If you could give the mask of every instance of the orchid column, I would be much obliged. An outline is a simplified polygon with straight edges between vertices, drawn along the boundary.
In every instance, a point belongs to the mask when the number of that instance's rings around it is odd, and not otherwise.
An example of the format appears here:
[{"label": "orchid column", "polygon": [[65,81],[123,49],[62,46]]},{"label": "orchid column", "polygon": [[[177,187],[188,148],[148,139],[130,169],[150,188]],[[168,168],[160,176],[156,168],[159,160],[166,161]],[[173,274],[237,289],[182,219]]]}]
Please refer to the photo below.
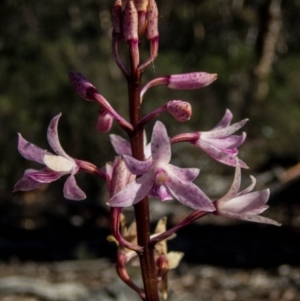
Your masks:
[{"label": "orchid column", "polygon": [[[213,214],[231,218],[260,223],[279,225],[276,221],[258,215],[267,209],[266,203],[269,197],[269,190],[253,191],[255,184],[255,178],[251,177],[252,184],[240,192],[241,168],[248,168],[247,164],[238,158],[238,149],[246,139],[246,133],[234,134],[244,126],[248,118],[231,124],[233,117],[231,111],[227,109],[223,117],[211,131],[199,131],[188,133],[182,133],[170,138],[162,121],[156,121],[152,133],[150,145],[145,142],[144,129],[148,122],[165,112],[171,114],[179,123],[189,120],[192,114],[192,107],[190,103],[180,100],[170,100],[150,113],[144,114],[141,109],[143,99],[148,90],[158,85],[164,85],[169,89],[186,90],[203,88],[217,79],[216,75],[203,72],[196,72],[163,76],[155,78],[142,86],[142,75],[147,67],[153,63],[158,54],[158,12],[155,0],[117,0],[113,7],[113,24],[112,43],[113,53],[116,63],[124,75],[128,85],[128,105],[130,118],[129,122],[116,111],[105,97],[98,92],[97,88],[78,72],[70,71],[69,78],[71,84],[82,98],[99,106],[96,127],[101,133],[110,132],[114,120],[123,130],[129,140],[111,133],[110,140],[118,156],[100,168],[90,162],[74,158],[66,153],[60,144],[58,136],[58,123],[61,113],[54,117],[50,122],[47,133],[48,142],[55,154],[42,149],[19,136],[18,150],[23,157],[41,163],[45,167],[39,170],[27,169],[21,179],[15,184],[14,191],[28,191],[50,183],[68,174],[63,191],[65,198],[78,201],[85,199],[86,195],[76,182],[75,175],[79,172],[90,173],[105,181],[109,194],[110,218],[112,235],[107,238],[117,244],[116,268],[118,276],[145,301],[159,301],[159,291],[163,299],[168,297],[167,277],[168,271],[178,265],[183,255],[181,252],[168,252],[166,241],[174,237],[177,230],[208,214]],[[201,170],[197,167],[180,168],[171,164],[171,146],[176,143],[188,143],[200,149],[220,163],[235,167],[235,173],[232,185],[224,196],[213,202],[200,188],[193,183]],[[182,204],[193,209],[192,213],[171,229],[166,229],[167,217],[161,217],[153,234],[150,233],[149,197],[164,201],[177,200]],[[139,258],[143,283],[142,288],[135,284],[127,272],[127,266],[135,257]],[[128,227],[121,208],[134,206],[135,220]],[[144,39],[148,40],[150,57],[141,63],[139,48]],[[123,47],[128,49],[129,59],[123,60],[119,51]]]}]

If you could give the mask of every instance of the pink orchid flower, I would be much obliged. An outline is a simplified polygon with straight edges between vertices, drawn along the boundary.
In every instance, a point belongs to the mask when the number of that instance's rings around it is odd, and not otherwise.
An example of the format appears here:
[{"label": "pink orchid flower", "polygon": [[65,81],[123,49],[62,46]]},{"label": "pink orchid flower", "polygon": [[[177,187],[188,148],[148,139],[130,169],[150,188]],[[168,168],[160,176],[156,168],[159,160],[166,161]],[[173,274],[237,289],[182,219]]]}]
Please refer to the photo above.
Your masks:
[{"label": "pink orchid flower", "polygon": [[259,214],[265,211],[268,207],[266,204],[269,198],[269,189],[265,189],[261,191],[257,191],[251,192],[254,188],[256,183],[256,179],[251,175],[252,184],[242,191],[238,192],[240,188],[241,180],[241,169],[239,165],[237,160],[236,170],[233,182],[230,189],[223,197],[218,200],[214,202],[214,204],[217,210],[214,214],[236,219],[254,222],[259,223],[270,224],[280,226],[281,224],[267,217],[259,216]]},{"label": "pink orchid flower", "polygon": [[[245,119],[231,125],[230,124],[232,120],[233,116],[230,110],[227,109],[222,119],[213,129],[209,131],[205,131],[196,133],[198,137],[190,142],[204,151],[210,156],[216,160],[224,164],[232,166],[236,166],[236,156],[238,153],[238,147],[245,141],[246,137],[246,133],[243,132],[242,135],[233,135],[233,133],[237,131],[244,126],[244,125],[249,119]],[[242,168],[248,168],[245,162],[239,159],[239,163]]]},{"label": "pink orchid flower", "polygon": [[108,205],[114,207],[126,207],[136,204],[149,194],[157,197],[163,201],[175,198],[183,204],[191,208],[210,212],[214,211],[215,207],[209,198],[192,182],[198,175],[200,170],[196,168],[180,168],[170,164],[171,156],[171,144],[165,127],[162,122],[157,121],[153,130],[151,142],[151,157],[146,161],[139,161],[129,155],[124,155],[124,160],[128,169],[133,174],[141,176],[133,181],[110,199]]},{"label": "pink orchid flower", "polygon": [[79,168],[75,160],[66,154],[62,148],[59,141],[57,129],[59,119],[62,114],[57,114],[51,121],[48,127],[47,136],[48,142],[52,149],[57,155],[42,149],[26,140],[19,133],[18,149],[21,155],[25,158],[45,165],[45,168],[39,170],[31,169],[27,169],[21,179],[14,185],[14,191],[27,191],[35,189],[45,184],[50,183],[55,181],[64,175],[70,174],[65,183],[63,191],[65,198],[73,200],[81,200],[86,198],[85,194],[77,185],[74,175],[78,172]]}]

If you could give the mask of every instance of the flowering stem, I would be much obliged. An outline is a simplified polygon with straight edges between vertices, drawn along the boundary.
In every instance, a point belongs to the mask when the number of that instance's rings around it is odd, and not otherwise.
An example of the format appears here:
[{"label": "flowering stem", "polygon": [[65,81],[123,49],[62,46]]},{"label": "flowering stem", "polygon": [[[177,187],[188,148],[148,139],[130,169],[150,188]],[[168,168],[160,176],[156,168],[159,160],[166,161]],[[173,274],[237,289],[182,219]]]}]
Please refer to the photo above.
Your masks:
[{"label": "flowering stem", "polygon": [[[159,301],[154,256],[154,246],[149,244],[150,238],[150,222],[148,196],[134,206],[137,226],[137,231],[138,245],[144,248],[144,252],[138,254],[139,256],[145,294],[145,301]],[[133,157],[139,160],[144,160],[143,132],[143,128],[139,127],[138,126],[141,116],[140,92],[141,78],[141,72],[135,67],[133,62],[131,65],[131,75],[128,81],[130,123],[133,125],[134,129],[129,135],[131,143]]]},{"label": "flowering stem", "polygon": [[165,77],[159,77],[152,80],[147,83],[141,90],[141,99],[140,101],[142,102],[144,95],[149,88],[159,85],[167,85],[169,81],[169,77],[167,76],[163,76]]},{"label": "flowering stem", "polygon": [[163,105],[163,106],[156,109],[142,118],[139,122],[139,127],[144,127],[149,121],[163,112],[167,110],[167,104]]},{"label": "flowering stem", "polygon": [[168,238],[182,228],[190,224],[196,220],[208,214],[210,212],[200,211],[202,210],[198,210],[194,211],[190,214],[183,220],[175,226],[171,228],[163,233],[151,239],[150,243],[153,245],[154,245],[159,242]]},{"label": "flowering stem", "polygon": [[120,232],[120,217],[122,208],[116,207],[111,207],[110,212],[110,220],[112,233],[114,237],[115,237],[117,241],[122,247],[127,248],[131,250],[138,252],[136,253],[141,253],[143,252],[143,248],[135,244],[129,242],[125,239],[123,237]]},{"label": "flowering stem", "polygon": [[133,283],[128,274],[126,268],[126,257],[124,254],[120,253],[117,254],[116,265],[116,270],[118,274],[118,275],[122,280],[125,283],[131,288],[137,292],[140,296],[142,300],[145,300],[145,294],[143,290],[138,287],[135,283]]}]

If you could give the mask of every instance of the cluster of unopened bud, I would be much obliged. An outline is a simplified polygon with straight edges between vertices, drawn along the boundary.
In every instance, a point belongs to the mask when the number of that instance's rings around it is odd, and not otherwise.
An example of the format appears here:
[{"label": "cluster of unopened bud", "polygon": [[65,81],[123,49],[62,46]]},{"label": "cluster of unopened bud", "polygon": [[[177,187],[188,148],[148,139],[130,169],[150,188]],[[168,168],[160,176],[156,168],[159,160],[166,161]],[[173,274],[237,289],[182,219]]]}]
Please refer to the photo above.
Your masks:
[{"label": "cluster of unopened bud", "polygon": [[127,42],[137,40],[143,36],[146,31],[146,37],[150,40],[157,39],[159,34],[158,31],[158,11],[157,6],[155,0],[116,0],[113,9],[112,13],[113,21],[113,34],[121,35]]},{"label": "cluster of unopened bud", "polygon": [[[150,43],[150,51],[151,55],[149,60],[146,62],[153,61],[157,55],[158,49],[158,9],[155,0],[116,0],[112,11],[113,23],[113,40],[115,44],[118,44],[119,40],[123,38],[128,43],[133,61],[133,66],[138,67],[140,58],[139,57],[139,42],[143,35],[145,34]],[[117,53],[115,53],[116,61],[120,61]]]}]

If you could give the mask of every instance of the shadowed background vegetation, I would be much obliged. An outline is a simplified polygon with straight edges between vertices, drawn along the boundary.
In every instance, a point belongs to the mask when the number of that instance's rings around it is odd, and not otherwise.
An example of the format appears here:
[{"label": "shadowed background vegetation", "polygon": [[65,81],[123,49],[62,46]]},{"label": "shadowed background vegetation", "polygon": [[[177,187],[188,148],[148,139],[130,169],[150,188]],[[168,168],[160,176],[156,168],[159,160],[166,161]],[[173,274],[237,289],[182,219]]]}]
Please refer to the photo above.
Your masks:
[{"label": "shadowed background vegetation", "polygon": [[[110,12],[113,1],[105,0],[70,0],[38,1],[5,0],[0,2],[0,136],[1,155],[0,168],[0,205],[2,209],[1,223],[14,223],[28,229],[42,226],[46,219],[31,219],[32,214],[46,211],[64,217],[68,216],[88,219],[99,214],[95,208],[105,203],[105,188],[102,182],[89,175],[77,175],[78,183],[88,195],[87,203],[94,209],[85,210],[81,204],[63,200],[62,192],[63,180],[52,184],[43,191],[11,195],[13,185],[22,175],[25,168],[32,168],[37,166],[22,158],[17,151],[17,132],[21,132],[24,138],[48,150],[46,131],[49,122],[54,115],[62,112],[59,128],[61,143],[70,156],[90,161],[100,166],[113,159],[113,150],[109,143],[108,135],[98,133],[95,129],[98,107],[94,104],[82,100],[68,83],[67,74],[70,69],[80,71],[91,81],[119,112],[127,116],[127,91],[123,76],[115,64],[111,51],[111,25]],[[235,0],[184,0],[157,0],[160,11],[159,27],[160,33],[160,49],[158,59],[146,70],[144,81],[162,75],[194,71],[204,71],[218,74],[218,80],[208,88],[194,91],[175,91],[162,87],[157,87],[148,92],[144,99],[143,112],[146,113],[172,99],[180,99],[192,102],[193,116],[189,122],[179,124],[166,114],[159,118],[167,124],[170,136],[183,131],[209,130],[220,120],[227,107],[234,113],[234,122],[244,118],[251,119],[245,127],[248,137],[240,152],[241,157],[251,168],[251,173],[263,171],[279,166],[288,167],[298,162],[300,158],[299,127],[300,109],[300,43],[299,39],[300,25],[300,1],[260,0],[251,1]],[[212,174],[233,175],[233,169],[214,162],[198,150],[187,145],[175,145],[175,161],[183,166],[200,167],[202,176],[206,171]],[[143,42],[142,58],[148,58],[148,44]],[[114,124],[113,131],[122,134]],[[150,138],[151,129],[150,125],[147,129]],[[123,56],[126,61],[127,54],[124,50]],[[213,186],[203,190],[214,190]]]}]

